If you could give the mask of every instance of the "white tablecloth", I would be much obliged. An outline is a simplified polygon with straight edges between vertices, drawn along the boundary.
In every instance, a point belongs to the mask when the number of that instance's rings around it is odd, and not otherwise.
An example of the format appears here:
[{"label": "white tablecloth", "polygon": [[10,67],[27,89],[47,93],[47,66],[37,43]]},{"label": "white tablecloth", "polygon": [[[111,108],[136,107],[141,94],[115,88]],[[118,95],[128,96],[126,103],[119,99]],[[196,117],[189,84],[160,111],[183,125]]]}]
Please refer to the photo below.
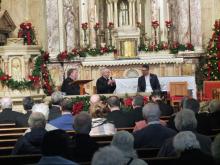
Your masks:
[{"label": "white tablecloth", "polygon": [[[197,98],[196,95],[196,88],[195,77],[193,76],[178,76],[178,77],[171,76],[169,77],[158,77],[161,86],[161,90],[164,91],[169,91],[169,82],[180,82],[187,81],[188,83],[188,89],[191,90],[192,90],[192,94],[193,98]],[[116,88],[115,93],[119,94],[128,93],[136,93],[137,91],[138,78],[127,78],[123,79],[115,79],[116,83]]]}]

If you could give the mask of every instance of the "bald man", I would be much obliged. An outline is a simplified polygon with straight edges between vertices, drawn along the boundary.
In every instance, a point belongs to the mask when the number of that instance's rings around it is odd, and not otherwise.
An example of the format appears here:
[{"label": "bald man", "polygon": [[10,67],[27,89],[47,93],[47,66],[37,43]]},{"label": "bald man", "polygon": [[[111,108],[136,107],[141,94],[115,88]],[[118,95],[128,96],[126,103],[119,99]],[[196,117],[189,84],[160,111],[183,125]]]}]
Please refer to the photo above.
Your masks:
[{"label": "bald man", "polygon": [[110,70],[108,68],[104,68],[101,70],[101,74],[102,76],[97,80],[96,85],[97,90],[97,94],[108,94],[113,93],[116,87],[115,80],[112,80],[111,76],[110,78]]}]

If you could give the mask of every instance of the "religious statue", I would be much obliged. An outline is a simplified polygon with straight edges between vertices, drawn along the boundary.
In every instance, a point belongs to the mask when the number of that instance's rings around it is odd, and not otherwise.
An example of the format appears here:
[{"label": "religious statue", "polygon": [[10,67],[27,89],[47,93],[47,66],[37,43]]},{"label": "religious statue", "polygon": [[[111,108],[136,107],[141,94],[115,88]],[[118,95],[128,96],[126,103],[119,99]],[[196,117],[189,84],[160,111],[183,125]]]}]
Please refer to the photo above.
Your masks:
[{"label": "religious statue", "polygon": [[122,27],[120,26],[124,26],[128,25],[128,17],[129,19],[128,14],[128,1],[126,0],[122,0],[120,4],[119,5],[119,26]]},{"label": "religious statue", "polygon": [[12,78],[16,80],[17,81],[21,81],[22,79],[22,75],[21,62],[18,58],[14,58],[11,63],[11,72]]}]

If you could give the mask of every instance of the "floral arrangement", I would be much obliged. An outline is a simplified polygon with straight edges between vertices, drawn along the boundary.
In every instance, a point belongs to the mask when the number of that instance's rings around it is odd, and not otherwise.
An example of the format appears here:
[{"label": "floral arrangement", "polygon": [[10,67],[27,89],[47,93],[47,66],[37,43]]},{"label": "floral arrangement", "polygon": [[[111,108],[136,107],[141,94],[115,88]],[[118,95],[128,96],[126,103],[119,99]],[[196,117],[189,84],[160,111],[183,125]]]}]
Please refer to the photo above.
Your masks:
[{"label": "floral arrangement", "polygon": [[100,23],[96,23],[94,26],[94,30],[97,31],[100,29]]},{"label": "floral arrangement", "polygon": [[165,21],[165,24],[168,29],[172,27],[172,21],[170,19],[169,21]]},{"label": "floral arrangement", "polygon": [[10,76],[6,74],[0,69],[0,82],[13,90],[34,89],[39,89],[42,85],[43,91],[44,89],[45,94],[50,95],[53,91],[54,86],[51,79],[48,68],[47,69],[47,64],[49,61],[49,53],[42,51],[41,50],[41,55],[36,58],[33,71],[32,70],[32,75],[29,75],[28,78],[29,78],[28,80],[24,79],[23,81],[17,81],[15,80]]},{"label": "floral arrangement", "polygon": [[83,30],[87,30],[88,28],[88,23],[86,22],[84,23],[82,23],[81,26]]},{"label": "floral arrangement", "polygon": [[108,27],[109,30],[112,30],[114,27],[114,23],[113,22],[109,22]]},{"label": "floral arrangement", "polygon": [[152,21],[152,26],[154,29],[158,29],[157,28],[159,25],[158,21]]},{"label": "floral arrangement", "polygon": [[24,22],[20,24],[20,28],[18,32],[18,38],[24,38],[24,44],[31,45],[36,45],[36,43],[37,43],[34,29],[31,23],[29,22]]}]

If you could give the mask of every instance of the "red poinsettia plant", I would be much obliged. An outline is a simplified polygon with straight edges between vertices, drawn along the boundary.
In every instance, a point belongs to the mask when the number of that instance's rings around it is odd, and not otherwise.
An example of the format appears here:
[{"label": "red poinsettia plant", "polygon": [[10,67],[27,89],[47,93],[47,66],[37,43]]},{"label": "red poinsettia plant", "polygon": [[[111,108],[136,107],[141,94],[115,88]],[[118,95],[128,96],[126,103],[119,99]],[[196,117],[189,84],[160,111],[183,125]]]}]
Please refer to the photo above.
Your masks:
[{"label": "red poinsettia plant", "polygon": [[112,30],[114,27],[114,23],[113,22],[109,22],[108,27],[109,30]]},{"label": "red poinsettia plant", "polygon": [[31,76],[30,74],[29,79],[31,81],[32,81],[34,87],[36,88],[40,88],[40,77],[38,76]]},{"label": "red poinsettia plant", "polygon": [[75,115],[80,113],[83,109],[84,105],[83,106],[83,101],[78,101],[80,102],[75,102],[72,107],[72,114]]},{"label": "red poinsettia plant", "polygon": [[94,30],[97,31],[100,29],[100,23],[96,23],[94,26]]},{"label": "red poinsettia plant", "polygon": [[35,32],[33,27],[31,23],[29,22],[24,22],[20,24],[20,28],[18,32],[18,38],[24,38],[24,44],[31,45],[36,45],[36,41]]},{"label": "red poinsettia plant", "polygon": [[0,76],[0,80],[3,81],[7,81],[12,77],[7,74],[3,74]]},{"label": "red poinsettia plant", "polygon": [[57,57],[59,61],[64,61],[68,59],[68,54],[66,49],[65,51],[64,51],[59,54],[58,55]]},{"label": "red poinsettia plant", "polygon": [[125,107],[131,107],[132,105],[133,98],[131,97],[126,97],[128,98],[124,98],[123,101]]},{"label": "red poinsettia plant", "polygon": [[84,23],[82,23],[81,26],[83,30],[87,30],[88,28],[88,23],[86,22]]},{"label": "red poinsettia plant", "polygon": [[186,46],[187,50],[194,51],[194,45],[193,47],[192,43],[187,43]]},{"label": "red poinsettia plant", "polygon": [[154,29],[158,29],[157,28],[159,25],[158,21],[152,21],[152,26]]},{"label": "red poinsettia plant", "polygon": [[169,21],[165,21],[165,24],[168,29],[172,27],[172,21],[170,19]]}]

